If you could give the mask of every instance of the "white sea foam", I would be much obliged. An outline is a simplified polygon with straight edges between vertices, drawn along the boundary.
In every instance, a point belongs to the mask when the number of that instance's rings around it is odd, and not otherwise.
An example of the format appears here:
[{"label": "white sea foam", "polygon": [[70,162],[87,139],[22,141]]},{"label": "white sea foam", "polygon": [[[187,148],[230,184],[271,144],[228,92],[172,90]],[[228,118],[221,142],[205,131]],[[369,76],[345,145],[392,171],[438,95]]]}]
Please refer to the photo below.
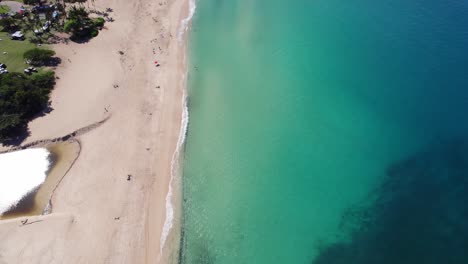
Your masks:
[{"label": "white sea foam", "polygon": [[189,28],[189,25],[195,13],[196,9],[196,0],[189,0],[189,12],[188,16],[181,21],[180,27],[178,31],[178,38],[179,44],[182,43],[184,34],[186,33]]},{"label": "white sea foam", "polygon": [[165,206],[166,216],[161,236],[160,243],[160,248],[161,254],[168,236],[173,226],[174,218],[174,210],[172,202],[173,190],[173,183],[174,179],[177,175],[179,167],[179,162],[180,152],[184,144],[187,130],[188,126],[189,118],[188,108],[186,100],[186,94],[185,89],[183,90],[182,103],[183,106],[181,123],[179,135],[175,151],[172,158],[171,165],[171,175],[168,192],[166,197]]},{"label": "white sea foam", "polygon": [[0,154],[0,215],[17,204],[22,198],[45,181],[47,171],[50,165],[49,156],[49,150],[42,148],[35,149],[30,149],[13,152],[10,153]]},{"label": "white sea foam", "polygon": [[[179,168],[179,162],[180,152],[185,142],[189,119],[189,115],[187,103],[186,83],[187,79],[187,71],[182,77],[181,81],[182,93],[182,114],[179,134],[177,144],[171,160],[171,176],[167,195],[165,201],[165,210],[166,214],[161,236],[160,239],[160,255],[162,255],[163,249],[174,223],[174,209],[172,201],[173,191],[173,183],[174,179],[177,175]],[[196,0],[189,0],[189,15],[181,21],[180,27],[178,33],[178,39],[180,45],[182,43],[184,35],[189,28],[189,24],[196,10]],[[184,63],[187,66],[185,52],[183,57]]]}]

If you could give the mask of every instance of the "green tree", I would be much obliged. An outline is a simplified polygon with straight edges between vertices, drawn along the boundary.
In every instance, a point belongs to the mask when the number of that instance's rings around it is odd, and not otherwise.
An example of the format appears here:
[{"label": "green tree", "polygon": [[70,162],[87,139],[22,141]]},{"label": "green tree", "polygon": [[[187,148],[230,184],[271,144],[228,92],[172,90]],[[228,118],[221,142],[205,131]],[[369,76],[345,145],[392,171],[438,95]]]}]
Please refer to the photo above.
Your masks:
[{"label": "green tree", "polygon": [[25,129],[27,123],[23,120],[19,114],[0,114],[0,142],[2,142],[11,138],[15,134],[20,133],[20,131]]},{"label": "green tree", "polygon": [[23,0],[23,3],[27,5],[35,5],[40,3],[40,0]]},{"label": "green tree", "polygon": [[72,3],[77,3],[81,4],[85,2],[87,2],[87,0],[65,0],[65,2]]},{"label": "green tree", "polygon": [[100,17],[93,19],[94,25],[98,28],[102,28],[104,26],[105,22],[104,18]]},{"label": "green tree", "polygon": [[94,37],[98,34],[98,28],[102,27],[103,23],[100,19],[93,20],[89,17],[87,12],[84,7],[79,7],[73,6],[68,13],[68,20],[65,22],[64,29],[65,32],[70,32],[72,35],[72,40],[85,40]]},{"label": "green tree", "polygon": [[35,48],[25,52],[23,56],[26,60],[29,60],[32,65],[43,65],[48,63],[52,58],[55,54],[55,51],[52,50]]},{"label": "green tree", "polygon": [[18,27],[17,22],[14,18],[10,17],[5,17],[7,18],[0,19],[0,26],[4,27],[3,28],[3,31],[10,32],[16,30]]},{"label": "green tree", "polygon": [[74,6],[69,10],[68,14],[68,18],[72,20],[84,21],[90,18],[87,16],[89,15],[87,11],[86,11],[84,7],[78,7]]},{"label": "green tree", "polygon": [[15,137],[20,133],[25,131],[28,122],[47,107],[49,100],[49,95],[55,84],[55,77],[53,72],[46,72],[30,76],[20,73],[13,73],[0,75],[0,142],[4,142]]},{"label": "green tree", "polygon": [[74,6],[69,10],[68,15],[68,19],[65,24],[64,27],[64,31],[67,32],[71,32],[73,36],[77,37],[81,37],[85,35],[84,32],[87,28],[89,19],[88,14],[84,8],[82,7],[78,8]]}]

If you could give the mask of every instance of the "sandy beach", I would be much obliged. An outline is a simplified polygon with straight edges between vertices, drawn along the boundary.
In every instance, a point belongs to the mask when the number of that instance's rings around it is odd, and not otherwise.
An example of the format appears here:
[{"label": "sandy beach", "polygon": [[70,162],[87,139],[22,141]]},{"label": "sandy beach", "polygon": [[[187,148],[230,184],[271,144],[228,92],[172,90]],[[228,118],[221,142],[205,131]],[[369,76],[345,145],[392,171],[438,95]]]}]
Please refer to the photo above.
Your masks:
[{"label": "sandy beach", "polygon": [[[177,257],[178,236],[176,220],[162,251],[161,236],[166,217],[166,198],[171,180],[172,162],[179,140],[184,105],[183,100],[185,85],[185,41],[179,42],[177,37],[181,22],[188,15],[188,0],[151,1],[147,0],[95,0],[96,8],[102,10],[108,7],[113,9],[111,15],[116,21],[107,23],[99,36],[84,44],[72,43],[55,45],[54,49],[63,62],[56,68],[57,84],[51,98],[53,112],[36,119],[29,124],[31,134],[22,144],[60,137],[108,118],[106,122],[93,129],[87,129],[75,136],[81,145],[80,155],[52,196],[52,213],[44,216],[25,217],[0,221],[0,263],[172,263]],[[180,200],[176,178],[173,182],[173,201],[176,219],[180,211]],[[20,223],[28,217],[28,225]]]}]

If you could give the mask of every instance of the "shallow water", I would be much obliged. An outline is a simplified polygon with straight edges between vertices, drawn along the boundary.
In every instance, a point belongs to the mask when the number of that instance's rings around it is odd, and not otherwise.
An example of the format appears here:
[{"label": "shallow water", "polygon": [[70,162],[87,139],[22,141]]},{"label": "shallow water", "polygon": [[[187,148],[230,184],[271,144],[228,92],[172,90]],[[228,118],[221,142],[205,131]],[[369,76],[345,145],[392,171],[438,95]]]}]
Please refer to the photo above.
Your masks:
[{"label": "shallow water", "polygon": [[43,183],[46,178],[49,167],[51,162],[49,158],[50,152],[44,148],[36,148],[12,152],[10,153],[0,154],[0,214],[15,206],[21,199],[29,193],[34,191]]},{"label": "shallow water", "polygon": [[[388,263],[468,263],[468,257],[464,255],[468,226],[464,220],[464,192],[455,187],[464,188],[468,130],[468,123],[464,121],[468,112],[468,51],[468,5],[461,1],[378,1],[298,0],[290,5],[278,0],[246,0],[228,1],[200,0],[198,4],[191,37],[191,62],[189,86],[190,120],[184,167],[184,234],[182,244],[182,263],[387,263],[376,257],[395,255]],[[432,243],[413,243],[419,237]],[[407,245],[408,251],[394,245]]]}]

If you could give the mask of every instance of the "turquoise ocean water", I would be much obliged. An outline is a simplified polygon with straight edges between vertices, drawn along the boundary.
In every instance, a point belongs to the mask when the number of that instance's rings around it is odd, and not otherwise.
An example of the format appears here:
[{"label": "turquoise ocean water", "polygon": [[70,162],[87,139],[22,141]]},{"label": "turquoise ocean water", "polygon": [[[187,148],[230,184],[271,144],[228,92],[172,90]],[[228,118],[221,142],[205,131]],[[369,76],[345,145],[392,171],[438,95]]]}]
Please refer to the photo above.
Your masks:
[{"label": "turquoise ocean water", "polygon": [[468,2],[460,0],[401,0],[387,1],[363,0],[351,1],[329,0],[199,0],[190,38],[189,103],[190,120],[185,152],[183,181],[184,215],[181,262],[188,264],[296,263],[321,264],[350,263],[354,264],[415,263],[468,263],[468,143]]}]

